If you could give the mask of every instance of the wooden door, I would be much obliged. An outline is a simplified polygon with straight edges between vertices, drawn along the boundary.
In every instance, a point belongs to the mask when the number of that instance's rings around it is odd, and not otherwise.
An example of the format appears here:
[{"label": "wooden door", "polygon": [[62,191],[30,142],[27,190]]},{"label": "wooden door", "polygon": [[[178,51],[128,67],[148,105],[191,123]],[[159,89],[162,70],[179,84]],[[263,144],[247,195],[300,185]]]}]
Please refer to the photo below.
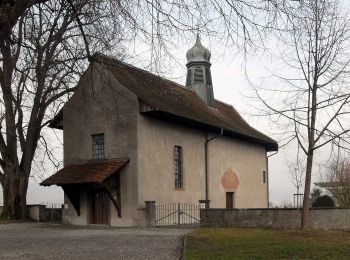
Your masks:
[{"label": "wooden door", "polygon": [[91,219],[90,223],[93,224],[103,224],[108,225],[109,223],[109,199],[107,193],[102,190],[93,190],[91,193]]},{"label": "wooden door", "polygon": [[226,192],[226,208],[228,209],[232,209],[234,206],[234,192]]}]

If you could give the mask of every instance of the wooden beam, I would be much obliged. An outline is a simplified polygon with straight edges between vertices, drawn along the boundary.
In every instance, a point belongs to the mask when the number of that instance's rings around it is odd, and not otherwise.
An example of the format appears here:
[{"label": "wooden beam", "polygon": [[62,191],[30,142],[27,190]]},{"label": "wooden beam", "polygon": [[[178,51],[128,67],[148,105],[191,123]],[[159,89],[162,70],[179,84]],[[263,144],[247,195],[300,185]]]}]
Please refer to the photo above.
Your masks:
[{"label": "wooden beam", "polygon": [[103,184],[104,187],[108,195],[116,209],[118,214],[118,217],[121,218],[121,210],[120,205],[117,200],[113,197],[113,194],[111,189],[107,184]]},{"label": "wooden beam", "polygon": [[80,194],[81,190],[76,187],[62,186],[62,188],[73,206],[78,216],[80,216]]},{"label": "wooden beam", "polygon": [[149,105],[140,99],[139,98],[140,111],[141,113],[146,112],[157,111],[157,108],[153,106]]},{"label": "wooden beam", "polygon": [[[105,189],[112,202],[116,209],[118,213],[118,216],[121,217],[121,209],[120,190],[120,175],[118,172],[116,175],[112,176],[103,182],[102,185]],[[112,195],[115,194],[116,198]],[[112,192],[115,191],[114,193]]]}]

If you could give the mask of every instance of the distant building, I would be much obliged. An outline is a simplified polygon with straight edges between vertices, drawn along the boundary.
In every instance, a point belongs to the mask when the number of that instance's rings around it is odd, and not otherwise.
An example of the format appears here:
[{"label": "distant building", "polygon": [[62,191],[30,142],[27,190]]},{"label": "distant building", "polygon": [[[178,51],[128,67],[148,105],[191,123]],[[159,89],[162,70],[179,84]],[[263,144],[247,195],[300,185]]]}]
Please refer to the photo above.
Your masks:
[{"label": "distant building", "polygon": [[333,163],[329,168],[324,181],[320,182],[313,183],[317,186],[327,191],[331,195],[335,202],[336,206],[343,207],[350,207],[350,173],[349,160],[342,160],[337,163]]},{"label": "distant building", "polygon": [[233,107],[214,98],[210,67],[210,53],[201,43],[198,36],[196,43],[187,53],[187,72],[186,87],[109,57],[99,54],[94,55],[94,60],[81,78],[76,92],[51,123],[51,127],[63,130],[64,144],[64,168],[41,183],[45,186],[58,185],[64,189],[66,207],[63,218],[66,223],[77,224],[106,224],[114,226],[128,226],[143,225],[145,221],[145,201],[153,199],[156,203],[179,202],[197,204],[199,200],[210,201],[210,207],[223,208],[261,208],[268,207],[268,193],[267,152],[277,150],[278,146],[275,141],[248,125]]}]

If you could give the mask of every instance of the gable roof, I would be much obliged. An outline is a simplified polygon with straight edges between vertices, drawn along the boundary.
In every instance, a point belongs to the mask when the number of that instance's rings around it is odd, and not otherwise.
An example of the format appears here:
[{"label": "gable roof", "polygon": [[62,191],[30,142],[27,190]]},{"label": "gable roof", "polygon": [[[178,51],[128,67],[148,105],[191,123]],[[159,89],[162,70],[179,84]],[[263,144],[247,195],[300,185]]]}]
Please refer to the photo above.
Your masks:
[{"label": "gable roof", "polygon": [[62,169],[39,184],[45,186],[56,185],[79,184],[100,184],[124,167],[129,161],[129,159],[122,159],[118,160],[91,161],[93,162],[75,164],[66,166]]},{"label": "gable roof", "polygon": [[225,134],[234,136],[264,145],[268,151],[275,151],[279,148],[277,142],[250,126],[231,105],[226,104],[215,99],[214,108],[210,107],[192,90],[181,85],[146,71],[107,56],[99,54],[94,55],[95,60],[101,64],[106,66],[113,74],[120,83],[131,91],[148,106],[153,107],[153,112],[164,115],[168,114],[176,117],[193,121],[202,126],[206,125],[218,129],[223,128]]},{"label": "gable roof", "polygon": [[[278,151],[278,145],[276,141],[267,136],[250,126],[232,106],[215,99],[214,107],[209,107],[194,91],[179,84],[110,57],[100,54],[93,55],[93,61],[107,68],[121,84],[135,94],[144,104],[150,108],[148,111],[139,111],[145,114],[167,120],[175,121],[175,122],[206,130],[219,132],[223,129],[224,135],[231,136],[244,140],[263,145],[269,151]],[[63,129],[62,120],[62,109],[49,126],[54,128]]]}]

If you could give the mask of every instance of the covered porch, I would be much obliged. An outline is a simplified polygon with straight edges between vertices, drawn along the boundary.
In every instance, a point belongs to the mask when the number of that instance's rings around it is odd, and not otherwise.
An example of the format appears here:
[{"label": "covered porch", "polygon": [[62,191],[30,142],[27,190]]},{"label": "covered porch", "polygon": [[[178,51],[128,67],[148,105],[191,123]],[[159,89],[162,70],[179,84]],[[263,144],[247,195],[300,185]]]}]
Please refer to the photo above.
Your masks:
[{"label": "covered porch", "polygon": [[121,218],[122,212],[120,193],[120,172],[129,162],[129,158],[109,160],[95,160],[66,166],[62,169],[42,182],[40,185],[45,186],[56,185],[60,186],[64,190],[65,198],[65,203],[63,212],[69,213],[66,222],[73,224],[94,224],[111,225],[111,218]]}]

